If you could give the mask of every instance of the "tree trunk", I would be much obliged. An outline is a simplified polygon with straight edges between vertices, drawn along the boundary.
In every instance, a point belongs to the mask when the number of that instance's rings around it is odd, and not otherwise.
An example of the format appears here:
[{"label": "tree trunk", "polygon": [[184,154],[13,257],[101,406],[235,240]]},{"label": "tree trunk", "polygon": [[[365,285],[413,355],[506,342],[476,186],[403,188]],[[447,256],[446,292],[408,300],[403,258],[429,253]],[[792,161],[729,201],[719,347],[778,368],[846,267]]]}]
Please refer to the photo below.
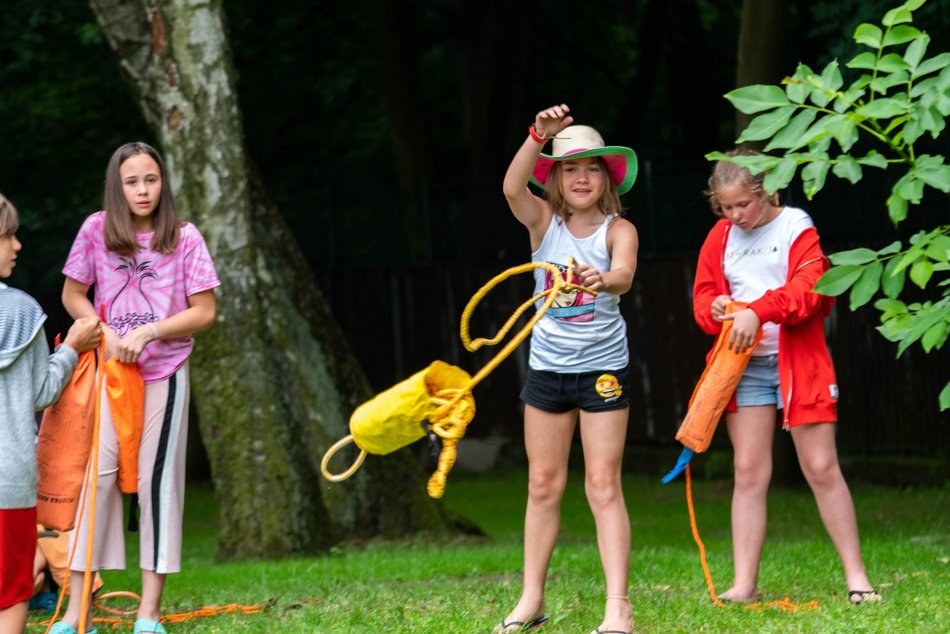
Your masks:
[{"label": "tree trunk", "polygon": [[331,485],[320,476],[320,461],[327,446],[346,433],[349,413],[371,395],[367,382],[333,318],[296,241],[274,205],[269,202],[245,152],[233,67],[220,0],[89,0],[163,154],[180,210],[200,227],[212,252],[222,284],[218,297],[218,318],[214,327],[200,336],[192,359],[194,399],[220,505],[220,556],[272,557],[325,550],[343,536],[394,535],[424,530],[439,532],[449,528],[444,512],[425,496],[424,473],[407,450],[382,459],[369,457],[360,473],[341,485]]},{"label": "tree trunk", "polygon": [[[785,25],[789,17],[788,0],[743,0],[738,49],[736,88],[756,84],[778,84],[783,76],[783,53],[786,47],[785,36]],[[738,137],[753,117],[736,111],[736,136]],[[763,143],[750,143],[749,145],[761,148]]]}]

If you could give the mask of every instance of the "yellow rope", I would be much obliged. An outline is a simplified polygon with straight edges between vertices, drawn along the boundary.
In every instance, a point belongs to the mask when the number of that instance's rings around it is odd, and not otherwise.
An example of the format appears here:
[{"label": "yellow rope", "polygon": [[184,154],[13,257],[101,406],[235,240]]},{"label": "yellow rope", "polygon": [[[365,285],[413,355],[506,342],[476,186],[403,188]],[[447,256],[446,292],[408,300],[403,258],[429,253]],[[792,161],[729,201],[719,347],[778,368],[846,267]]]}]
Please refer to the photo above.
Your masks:
[{"label": "yellow rope", "polygon": [[[431,430],[444,441],[436,470],[429,479],[427,491],[430,496],[437,499],[442,497],[448,473],[454,465],[457,455],[457,443],[464,435],[467,427],[474,415],[474,403],[470,397],[472,389],[513,352],[524,340],[534,326],[553,304],[559,293],[572,290],[580,290],[596,296],[597,292],[571,283],[575,263],[574,258],[570,258],[566,274],[562,277],[561,271],[552,264],[544,262],[533,262],[510,268],[493,278],[474,294],[462,312],[460,334],[464,347],[472,353],[484,345],[495,345],[503,339],[526,310],[542,297],[547,296],[543,304],[519,332],[476,374],[464,388],[440,392],[432,401],[439,406],[430,417]],[[470,318],[476,306],[494,287],[510,277],[539,268],[548,270],[552,275],[552,287],[524,302],[511,316],[493,338],[471,340],[469,330]],[[443,395],[448,392],[455,393],[446,401]]]},{"label": "yellow rope", "polygon": [[[463,436],[475,413],[475,405],[471,390],[516,349],[553,304],[560,293],[577,290],[596,296],[597,292],[571,282],[576,262],[570,257],[567,270],[564,274],[555,265],[544,262],[533,262],[509,268],[493,278],[475,293],[464,309],[461,318],[460,334],[464,347],[472,353],[485,345],[496,345],[507,335],[521,316],[534,304],[544,298],[543,302],[534,315],[516,335],[462,388],[443,389],[428,398],[436,408],[427,418],[431,431],[441,439],[443,444],[436,471],[431,476],[426,489],[432,498],[442,498],[448,473],[454,465],[457,455],[456,445]],[[537,269],[544,269],[551,273],[552,286],[528,300],[518,307],[492,339],[479,338],[473,341],[470,336],[469,327],[471,316],[479,302],[497,285],[510,277]],[[321,471],[328,480],[338,482],[349,478],[361,465],[368,451],[362,448],[354,464],[341,474],[331,474],[328,469],[329,460],[340,448],[356,441],[351,434],[338,441],[326,451],[321,463]]]}]

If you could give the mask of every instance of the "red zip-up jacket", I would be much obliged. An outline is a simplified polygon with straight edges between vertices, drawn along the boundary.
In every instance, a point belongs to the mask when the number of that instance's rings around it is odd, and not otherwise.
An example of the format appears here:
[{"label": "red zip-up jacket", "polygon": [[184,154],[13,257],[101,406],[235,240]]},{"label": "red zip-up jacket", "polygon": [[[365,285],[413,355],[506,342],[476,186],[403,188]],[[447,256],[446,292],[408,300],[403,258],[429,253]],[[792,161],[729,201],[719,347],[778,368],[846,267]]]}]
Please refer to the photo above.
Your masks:
[{"label": "red zip-up jacket", "polygon": [[[818,233],[813,226],[802,232],[791,246],[786,284],[769,291],[748,305],[762,321],[779,324],[778,369],[783,405],[783,425],[785,429],[804,424],[835,421],[838,392],[834,368],[825,340],[824,321],[834,303],[834,298],[812,292],[815,283],[830,266],[820,246]],[[731,295],[723,268],[723,259],[729,232],[733,225],[727,219],[720,219],[710,231],[700,251],[693,291],[693,307],[695,320],[706,334],[718,335],[723,325],[711,316],[711,304],[718,295]],[[735,412],[734,395],[727,409]]]}]

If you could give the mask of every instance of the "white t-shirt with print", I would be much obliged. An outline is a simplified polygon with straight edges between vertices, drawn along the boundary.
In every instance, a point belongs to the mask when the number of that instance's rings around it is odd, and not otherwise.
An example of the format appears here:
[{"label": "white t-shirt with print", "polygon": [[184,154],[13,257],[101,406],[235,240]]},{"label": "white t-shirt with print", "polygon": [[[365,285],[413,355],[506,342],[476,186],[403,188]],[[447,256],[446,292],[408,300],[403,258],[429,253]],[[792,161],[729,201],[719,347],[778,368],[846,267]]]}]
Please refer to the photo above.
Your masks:
[{"label": "white t-shirt with print", "polygon": [[[730,229],[724,254],[723,269],[734,301],[751,302],[763,296],[766,291],[780,287],[786,283],[788,272],[788,263],[791,246],[803,231],[814,225],[810,216],[801,208],[785,207],[774,220],[763,226],[746,231],[734,226]],[[778,325],[771,322],[762,323],[763,338],[752,354],[758,356],[778,354]]]}]

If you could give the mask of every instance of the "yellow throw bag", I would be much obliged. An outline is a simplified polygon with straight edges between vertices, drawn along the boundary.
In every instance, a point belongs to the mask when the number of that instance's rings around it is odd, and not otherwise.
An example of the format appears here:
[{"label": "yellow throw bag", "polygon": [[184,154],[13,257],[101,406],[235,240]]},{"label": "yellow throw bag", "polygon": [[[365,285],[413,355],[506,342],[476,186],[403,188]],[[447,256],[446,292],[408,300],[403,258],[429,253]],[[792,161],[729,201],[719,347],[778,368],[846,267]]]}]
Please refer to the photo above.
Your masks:
[{"label": "yellow throw bag", "polygon": [[[351,416],[349,425],[351,433],[328,449],[322,461],[322,472],[327,479],[336,482],[348,478],[359,468],[366,454],[385,455],[397,450],[425,436],[429,430],[431,420],[441,407],[461,405],[474,414],[474,400],[471,394],[467,391],[471,381],[469,374],[459,368],[440,361],[434,361],[429,366],[359,406]],[[328,461],[338,449],[351,442],[355,443],[362,451],[349,470],[337,475],[331,474],[327,468]]]}]

